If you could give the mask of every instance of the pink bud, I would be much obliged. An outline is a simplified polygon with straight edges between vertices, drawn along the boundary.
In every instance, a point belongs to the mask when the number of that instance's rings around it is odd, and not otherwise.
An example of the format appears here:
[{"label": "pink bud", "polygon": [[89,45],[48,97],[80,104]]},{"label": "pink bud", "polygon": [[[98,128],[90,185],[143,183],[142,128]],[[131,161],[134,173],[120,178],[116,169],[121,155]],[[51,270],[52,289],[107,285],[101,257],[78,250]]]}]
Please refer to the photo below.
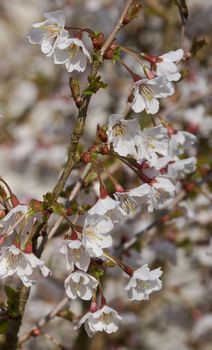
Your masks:
[{"label": "pink bud", "polygon": [[107,189],[102,185],[100,185],[100,197],[101,199],[105,199],[108,195]]},{"label": "pink bud", "polygon": [[120,193],[125,192],[124,188],[119,184],[115,184],[114,188],[115,186],[115,191]]},{"label": "pink bud", "polygon": [[28,242],[24,250],[24,253],[29,254],[33,253],[32,252],[32,243],[30,242]]},{"label": "pink bud", "polygon": [[94,313],[95,312],[96,312],[98,308],[97,309],[97,305],[96,301],[92,301],[90,307],[90,312]]}]

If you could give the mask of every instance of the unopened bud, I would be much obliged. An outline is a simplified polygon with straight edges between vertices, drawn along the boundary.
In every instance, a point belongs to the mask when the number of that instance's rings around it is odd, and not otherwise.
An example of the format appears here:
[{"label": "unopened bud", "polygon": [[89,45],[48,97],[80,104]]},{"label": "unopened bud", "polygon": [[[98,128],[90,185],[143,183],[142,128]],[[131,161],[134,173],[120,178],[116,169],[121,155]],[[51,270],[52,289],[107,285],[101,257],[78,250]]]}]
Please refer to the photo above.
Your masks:
[{"label": "unopened bud", "polygon": [[32,252],[32,242],[31,241],[27,243],[25,248],[24,249],[24,253],[29,254],[33,253]]},{"label": "unopened bud", "polygon": [[185,183],[183,187],[184,187],[185,191],[189,193],[193,192],[195,188],[195,184],[191,182],[186,182],[188,183]]},{"label": "unopened bud", "polygon": [[5,217],[7,213],[6,214],[6,210],[2,209],[0,209],[0,220],[1,220]]},{"label": "unopened bud", "polygon": [[108,195],[107,189],[104,187],[106,186],[100,185],[100,198],[103,199],[107,197]]},{"label": "unopened bud", "polygon": [[99,33],[97,34],[93,34],[91,38],[92,39],[93,47],[98,50],[102,48],[103,45],[105,40],[104,35],[103,33]]},{"label": "unopened bud", "polygon": [[42,202],[35,199],[31,199],[29,203],[29,205],[33,210],[37,211],[41,211],[43,208],[43,204]]},{"label": "unopened bud", "polygon": [[84,163],[87,163],[91,162],[92,158],[92,156],[90,152],[86,152],[82,154],[81,158]]},{"label": "unopened bud", "polygon": [[90,312],[94,313],[95,312],[98,310],[96,301],[92,301],[90,307]]},{"label": "unopened bud", "polygon": [[115,191],[120,193],[125,192],[124,188],[119,184],[115,184],[114,189],[115,187]]},{"label": "unopened bud", "polygon": [[72,208],[67,208],[66,210],[66,214],[67,216],[71,216],[73,213],[73,212]]},{"label": "unopened bud", "polygon": [[80,108],[81,104],[82,100],[81,102],[80,89],[79,81],[76,79],[71,77],[69,80],[70,90],[71,88],[71,93],[77,107]]},{"label": "unopened bud", "polygon": [[12,194],[10,198],[11,202],[13,207],[15,207],[20,204],[20,203],[17,197],[13,194]]},{"label": "unopened bud", "polygon": [[106,132],[104,129],[105,128],[102,128],[98,123],[97,128],[97,135],[100,140],[104,143],[106,143],[108,139]]},{"label": "unopened bud", "polygon": [[126,16],[124,18],[122,23],[124,24],[122,25],[126,25],[127,24],[138,16],[142,8],[141,0],[134,0],[132,4],[127,12]]},{"label": "unopened bud", "polygon": [[108,59],[109,60],[113,59],[114,53],[115,55],[116,50],[119,46],[115,43],[117,42],[113,42],[105,53],[104,55],[104,59]]},{"label": "unopened bud", "polygon": [[34,337],[40,336],[41,334],[41,332],[39,328],[34,328],[31,332],[31,336]]},{"label": "unopened bud", "polygon": [[107,155],[110,154],[110,150],[107,144],[103,144],[100,149],[100,153],[103,155]]},{"label": "unopened bud", "polygon": [[0,188],[0,197],[5,200],[7,198],[7,194],[3,187],[1,185]]}]

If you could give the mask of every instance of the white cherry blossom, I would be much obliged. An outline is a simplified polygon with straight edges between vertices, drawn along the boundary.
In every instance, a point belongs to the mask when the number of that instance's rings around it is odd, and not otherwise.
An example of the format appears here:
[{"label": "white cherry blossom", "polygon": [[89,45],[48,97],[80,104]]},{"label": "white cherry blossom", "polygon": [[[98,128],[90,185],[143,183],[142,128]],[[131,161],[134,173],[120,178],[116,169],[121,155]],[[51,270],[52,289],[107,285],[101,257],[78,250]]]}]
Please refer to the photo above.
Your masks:
[{"label": "white cherry blossom", "polygon": [[91,215],[97,214],[100,215],[105,215],[109,212],[113,210],[117,207],[119,206],[119,202],[113,199],[108,195],[107,194],[104,198],[100,198],[93,207],[88,210],[88,214]]},{"label": "white cherry blossom", "polygon": [[150,269],[147,264],[146,264],[134,271],[132,276],[129,281],[125,289],[127,292],[128,298],[131,300],[135,300],[139,301],[144,300],[148,300],[151,293],[155,291],[159,291],[162,287],[162,281],[158,278],[162,275],[162,271],[158,268],[154,270],[150,271]]},{"label": "white cherry blossom", "polygon": [[68,72],[72,72],[75,70],[79,72],[83,72],[86,68],[87,62],[88,59],[91,63],[91,58],[89,53],[85,46],[81,40],[77,38],[68,38],[63,42],[59,43],[54,53],[54,63],[57,64],[65,64],[66,68]]},{"label": "white cherry blossom", "polygon": [[171,135],[169,143],[169,156],[174,158],[175,157],[180,155],[184,153],[188,150],[193,146],[195,145],[197,140],[195,135],[185,131],[179,131]]},{"label": "white cherry blossom", "polygon": [[167,170],[168,175],[173,177],[176,179],[181,179],[185,178],[185,176],[195,171],[196,167],[197,159],[194,157],[190,157],[185,159],[175,161],[175,162],[168,164],[168,172]]},{"label": "white cherry blossom", "polygon": [[75,298],[79,297],[84,300],[90,300],[92,297],[94,292],[98,285],[98,280],[97,280],[92,276],[83,271],[78,270],[73,272],[66,278],[64,283],[67,296],[72,299],[77,299]]},{"label": "white cherry blossom", "polygon": [[177,81],[180,79],[181,75],[175,63],[173,62],[176,62],[182,59],[184,54],[184,52],[180,47],[180,49],[173,51],[171,51],[158,57],[157,62],[156,60],[155,66],[156,74],[159,76],[166,76],[166,78],[170,81]]},{"label": "white cherry blossom", "polygon": [[138,155],[137,156],[137,161],[140,163],[144,161],[144,160],[148,160],[149,161],[151,165],[155,165],[158,159],[158,154],[161,155],[166,156],[168,151],[168,145],[169,139],[168,135],[167,130],[163,125],[159,125],[152,128],[142,130],[139,135],[139,136],[136,137],[136,142]]},{"label": "white cherry blossom", "polygon": [[51,271],[45,266],[43,261],[39,259],[32,253],[25,253],[18,248],[14,245],[9,246],[11,247],[6,247],[2,248],[0,259],[0,277],[5,278],[11,276],[16,275],[20,278],[25,286],[28,287],[32,286],[39,277],[41,272],[45,278]]},{"label": "white cherry blossom", "polygon": [[130,196],[129,192],[116,192],[115,191],[114,196],[119,202],[119,206],[116,211],[116,216],[117,218],[119,213],[120,222],[122,217],[125,218],[130,216],[134,216],[136,214],[137,202]]},{"label": "white cherry blossom", "polygon": [[77,239],[73,240],[64,240],[62,247],[60,248],[60,252],[65,255],[66,264],[66,268],[69,270],[73,271],[75,266],[80,269],[86,272],[89,266],[90,262],[90,255],[83,243],[80,240]]},{"label": "white cherry blossom", "polygon": [[113,146],[114,151],[118,153],[121,156],[126,156],[130,155],[136,157],[137,155],[137,151],[135,143],[135,137],[138,133],[139,135],[140,127],[137,121],[138,120],[132,119],[128,120],[124,119],[124,117],[120,115],[112,115],[109,117],[108,132],[107,130],[108,140],[108,144]]},{"label": "white cherry blossom", "polygon": [[88,215],[86,218],[82,233],[82,241],[85,246],[93,257],[101,257],[103,254],[103,249],[111,247],[112,243],[112,238],[110,234],[109,233],[113,228],[114,226],[110,218],[105,216],[93,215]]},{"label": "white cherry blossom", "polygon": [[60,10],[55,12],[48,12],[44,14],[46,20],[39,23],[33,24],[33,28],[27,36],[31,44],[41,44],[41,51],[48,57],[53,55],[55,49],[58,45],[60,43],[64,40],[68,38],[68,31],[64,30],[65,22],[65,17],[63,11]]},{"label": "white cherry blossom", "polygon": [[157,176],[148,183],[145,183],[136,188],[133,189],[129,191],[129,194],[137,199],[140,198],[140,202],[147,205],[148,207],[148,211],[151,212],[155,209],[161,209],[168,204],[175,194],[175,183],[174,178],[165,175]]},{"label": "white cherry blossom", "polygon": [[186,121],[188,130],[194,130],[203,137],[207,138],[208,137],[209,137],[212,132],[212,117],[209,115],[207,115],[204,105],[199,104],[201,105],[198,105],[194,108],[190,108],[185,111],[183,116],[185,121]]},{"label": "white cherry blossom", "polygon": [[19,204],[10,210],[6,216],[2,219],[0,221],[0,228],[2,228],[4,233],[12,234],[13,228],[19,233],[23,232],[29,232],[35,220],[41,221],[42,217],[42,216],[41,212],[38,212],[34,213],[28,205]]},{"label": "white cherry blossom", "polygon": [[98,332],[100,332],[104,331],[109,334],[112,333],[116,332],[118,329],[118,323],[121,318],[115,310],[110,307],[106,305],[104,305],[104,306],[95,312],[89,312],[84,315],[79,322],[75,328],[75,329],[79,328],[84,324],[85,329],[89,337],[91,337],[94,335]]},{"label": "white cherry blossom", "polygon": [[135,83],[134,98],[131,105],[134,112],[138,113],[144,110],[149,114],[154,114],[158,112],[159,108],[159,103],[158,98],[164,98],[173,94],[174,94],[174,87],[172,83],[164,76],[160,76],[152,79],[141,79]]}]

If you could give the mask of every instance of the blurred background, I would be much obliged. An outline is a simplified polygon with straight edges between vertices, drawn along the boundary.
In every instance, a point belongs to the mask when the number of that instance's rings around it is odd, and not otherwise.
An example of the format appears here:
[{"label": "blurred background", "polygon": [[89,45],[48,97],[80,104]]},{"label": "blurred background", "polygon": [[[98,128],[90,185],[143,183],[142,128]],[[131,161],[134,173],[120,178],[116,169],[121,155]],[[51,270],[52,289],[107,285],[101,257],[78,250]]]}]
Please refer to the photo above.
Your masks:
[{"label": "blurred background", "polygon": [[[69,76],[64,66],[53,65],[52,59],[44,56],[37,45],[31,45],[26,38],[32,24],[43,21],[43,13],[60,9],[65,11],[66,23],[70,25],[85,26],[108,35],[116,22],[125,2],[121,0],[0,0],[0,152],[1,176],[5,179],[22,202],[27,203],[31,198],[42,199],[42,195],[54,187],[66,158],[68,140],[77,115],[75,105],[70,97]],[[37,337],[23,345],[23,349],[54,350],[60,348],[68,349],[135,350],[211,350],[212,338],[212,263],[211,224],[211,200],[208,183],[204,183],[199,190],[195,190],[181,203],[177,213],[166,223],[162,223],[151,231],[149,235],[142,240],[140,246],[126,257],[136,266],[140,263],[149,263],[155,266],[162,266],[164,287],[162,291],[152,295],[149,302],[128,303],[124,295],[123,280],[118,273],[109,274],[105,282],[106,295],[109,303],[119,311],[123,318],[119,331],[114,336],[96,335],[91,341],[73,331],[73,324],[58,316],[45,327],[46,332],[55,337],[62,346],[56,344],[46,336]],[[203,179],[209,168],[212,125],[211,88],[212,75],[211,64],[212,1],[188,0],[189,19],[187,24],[184,45],[186,51],[193,49],[193,57],[182,64],[183,80],[177,83],[175,96],[163,102],[161,114],[177,128],[195,133],[198,138],[197,150],[191,150],[191,154],[198,154],[198,171],[191,179]],[[178,48],[181,28],[181,20],[176,2],[171,0],[149,0],[144,2],[142,14],[121,32],[118,38],[120,43],[136,50],[158,55]],[[101,71],[103,81],[108,84],[108,88],[93,96],[86,124],[86,132],[81,142],[84,147],[89,146],[95,134],[97,123],[104,124],[111,113],[120,113],[124,110],[131,86],[130,77],[119,64],[106,61]],[[25,322],[21,331],[23,335],[64,296],[63,284],[65,273],[63,258],[54,255],[62,237],[57,236],[48,244],[44,256],[46,262],[54,272],[52,277],[45,281],[41,280],[38,285],[32,289],[31,298],[27,305]],[[127,222],[116,235],[117,245],[123,237],[129,237],[129,232],[136,232],[146,226],[153,218],[144,215],[133,222]],[[123,56],[126,63],[138,74],[142,70],[129,56]],[[82,311],[82,305],[78,302],[70,302],[70,310],[79,316]],[[204,38],[208,44],[195,53],[195,42],[199,42]],[[86,71],[82,75],[74,74],[80,79],[82,87],[86,85]],[[148,117],[144,115],[141,122],[144,126],[148,124]],[[126,184],[130,183],[126,169],[126,174],[123,178]],[[76,170],[71,178],[70,183],[78,177]],[[91,48],[89,39],[85,38],[87,49]]]}]

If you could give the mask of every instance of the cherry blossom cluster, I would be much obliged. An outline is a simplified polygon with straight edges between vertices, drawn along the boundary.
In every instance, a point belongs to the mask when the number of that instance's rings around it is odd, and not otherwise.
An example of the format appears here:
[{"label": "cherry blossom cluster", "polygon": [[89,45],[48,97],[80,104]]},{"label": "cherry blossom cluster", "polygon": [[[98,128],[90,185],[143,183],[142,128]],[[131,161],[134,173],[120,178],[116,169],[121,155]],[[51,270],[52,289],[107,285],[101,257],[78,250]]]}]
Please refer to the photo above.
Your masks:
[{"label": "cherry blossom cluster", "polygon": [[69,32],[65,28],[65,17],[63,11],[59,10],[58,11],[45,13],[46,20],[42,22],[34,24],[33,28],[27,37],[32,44],[41,44],[41,51],[48,57],[53,57],[54,63],[57,64],[65,64],[67,71],[71,72],[75,70],[81,72],[85,70],[87,64],[87,60],[92,61],[89,53],[81,39],[82,33],[79,33],[78,36],[73,37],[69,37]]},{"label": "cherry blossom cluster", "polygon": [[[130,301],[137,301],[148,300],[151,293],[158,291],[163,287],[160,279],[162,272],[160,268],[151,270],[146,263],[135,270],[111,254],[113,243],[112,232],[114,228],[136,215],[140,210],[152,212],[155,210],[162,209],[171,203],[180,185],[180,181],[195,170],[196,164],[196,159],[193,155],[189,156],[189,150],[196,144],[196,137],[188,132],[175,130],[171,125],[164,121],[152,127],[141,129],[140,123],[137,117],[126,119],[124,115],[111,115],[106,129],[106,135],[103,142],[108,149],[108,153],[122,160],[132,168],[139,183],[137,187],[125,189],[118,181],[114,181],[114,193],[109,192],[103,182],[99,178],[100,196],[96,203],[85,212],[83,224],[72,223],[72,215],[66,219],[71,223],[70,228],[61,244],[60,252],[64,257],[68,276],[64,282],[66,294],[71,299],[90,300],[90,309],[77,324],[76,328],[84,325],[88,335],[92,336],[101,330],[110,333],[117,331],[121,316],[107,304],[101,285],[101,277],[109,261],[126,273],[129,278],[125,287],[126,294]],[[41,273],[46,278],[50,272],[42,260],[33,253],[32,240],[38,223],[42,221],[42,210],[32,210],[32,206],[17,204],[10,206],[0,221],[1,229],[0,264],[0,277],[5,278],[11,276],[18,276],[26,287],[30,287],[38,278]],[[140,113],[145,110],[149,114],[156,114],[159,109],[158,99],[173,95],[175,91],[173,81],[178,81],[181,76],[176,63],[182,59],[184,54],[182,48],[159,56],[153,56],[142,53],[141,57],[148,62],[148,66],[143,65],[144,78],[134,74],[134,86],[130,103],[131,109],[136,113]],[[84,72],[88,60],[91,62],[91,56],[81,39],[83,30],[76,37],[69,37],[69,29],[65,25],[65,17],[62,11],[45,13],[46,20],[40,23],[36,23],[27,37],[32,44],[40,44],[42,52],[48,57],[52,56],[55,64],[64,64],[69,72],[75,71]]]}]

